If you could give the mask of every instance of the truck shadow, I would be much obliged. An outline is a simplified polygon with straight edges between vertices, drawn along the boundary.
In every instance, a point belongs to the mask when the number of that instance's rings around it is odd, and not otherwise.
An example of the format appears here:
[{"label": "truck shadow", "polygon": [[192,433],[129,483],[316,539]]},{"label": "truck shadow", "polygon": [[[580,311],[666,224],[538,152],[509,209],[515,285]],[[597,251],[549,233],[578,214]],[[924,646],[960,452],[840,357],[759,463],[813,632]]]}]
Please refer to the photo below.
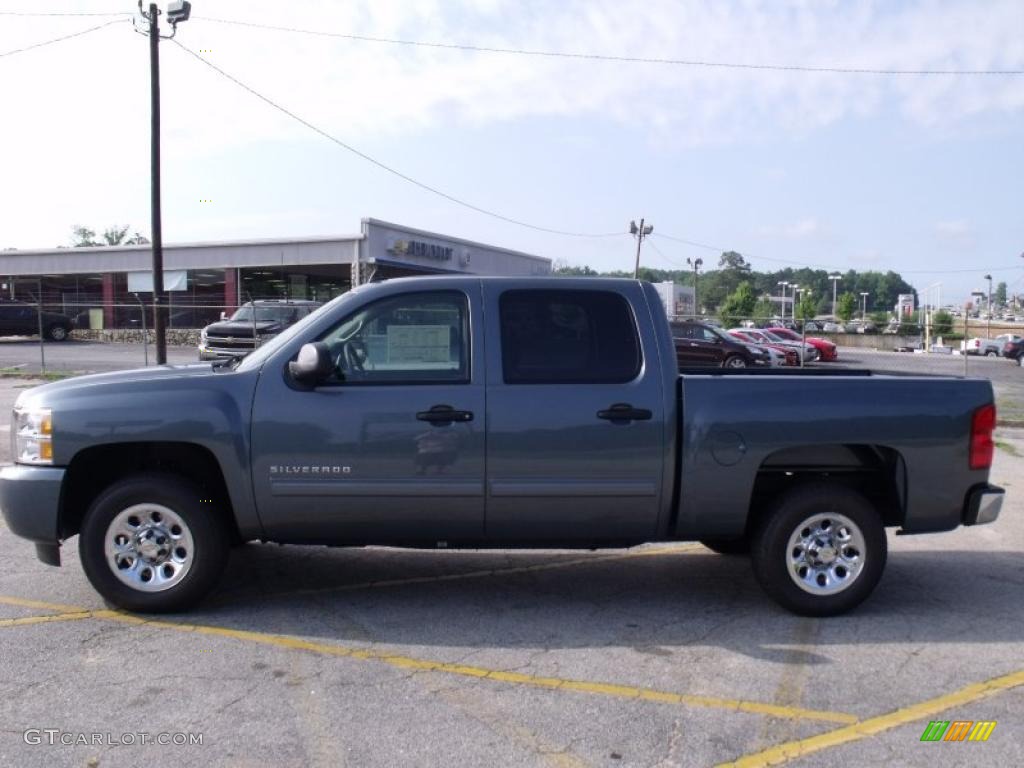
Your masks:
[{"label": "truck shadow", "polygon": [[718,556],[705,550],[638,555],[621,552],[449,552],[366,549],[339,550],[254,545],[235,551],[221,588],[186,620],[248,630],[303,636],[341,644],[372,642],[385,645],[449,648],[563,648],[628,647],[661,655],[679,647],[720,647],[760,660],[812,664],[833,663],[823,655],[786,647],[812,623],[815,645],[897,643],[1015,643],[1024,641],[1024,559],[1019,552],[947,551],[892,552],[881,584],[865,604],[845,617],[806,619],[789,614],[774,604],[756,584],[747,558]]}]

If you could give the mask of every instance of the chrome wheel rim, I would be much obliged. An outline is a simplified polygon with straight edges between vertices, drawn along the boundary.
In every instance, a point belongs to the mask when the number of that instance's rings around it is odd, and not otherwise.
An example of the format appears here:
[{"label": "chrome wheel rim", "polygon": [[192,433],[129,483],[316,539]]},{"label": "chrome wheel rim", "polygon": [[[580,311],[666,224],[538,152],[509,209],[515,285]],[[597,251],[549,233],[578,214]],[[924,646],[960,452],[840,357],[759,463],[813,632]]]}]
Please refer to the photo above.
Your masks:
[{"label": "chrome wheel rim", "polygon": [[738,357],[733,357],[735,358],[730,359],[727,366],[731,368],[745,368],[746,365],[743,359]]},{"label": "chrome wheel rim", "polygon": [[788,573],[795,584],[804,591],[817,596],[836,594],[849,588],[862,573],[866,554],[866,546],[863,534],[859,528],[850,518],[838,513],[819,513],[806,518],[792,533],[786,553]]},{"label": "chrome wheel rim", "polygon": [[64,340],[67,334],[65,329],[61,326],[57,326],[51,330],[51,338],[54,340]]},{"label": "chrome wheel rim", "polygon": [[105,538],[105,559],[112,572],[120,581],[133,589],[143,592],[160,592],[174,587],[186,577],[194,561],[194,542],[189,528],[178,514],[166,506],[150,503],[132,505],[121,511],[108,526]]}]

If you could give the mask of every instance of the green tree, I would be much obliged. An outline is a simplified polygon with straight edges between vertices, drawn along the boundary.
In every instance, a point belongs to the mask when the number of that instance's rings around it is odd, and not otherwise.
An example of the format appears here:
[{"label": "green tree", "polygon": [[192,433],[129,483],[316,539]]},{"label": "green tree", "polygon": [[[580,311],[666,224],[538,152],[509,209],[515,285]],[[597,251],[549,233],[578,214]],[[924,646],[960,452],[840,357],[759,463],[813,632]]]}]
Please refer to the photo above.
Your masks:
[{"label": "green tree", "polygon": [[837,314],[840,320],[844,323],[848,323],[852,318],[857,308],[857,300],[854,294],[846,292],[839,297],[837,304]]},{"label": "green tree", "polygon": [[718,269],[732,269],[747,272],[751,271],[751,266],[740,253],[733,251],[728,251],[721,254],[719,261]]},{"label": "green tree", "polygon": [[995,305],[998,306],[1006,306],[1007,298],[1007,282],[999,282],[997,285],[994,297]]},{"label": "green tree", "polygon": [[796,317],[801,320],[808,320],[814,318],[818,307],[818,303],[811,294],[801,295],[800,300],[796,307]]},{"label": "green tree", "polygon": [[774,317],[776,312],[774,305],[769,301],[762,298],[755,305],[752,314],[752,318],[756,320],[766,320]]},{"label": "green tree", "polygon": [[950,334],[953,330],[953,317],[945,310],[938,310],[932,317],[932,331],[934,335],[942,336]]},{"label": "green tree", "polygon": [[147,244],[151,241],[136,231],[129,238],[128,234],[130,227],[127,225],[123,226],[115,225],[106,229],[102,235],[102,240],[97,240],[96,231],[82,225],[74,225],[72,229],[72,247],[91,247],[103,245],[118,245]]},{"label": "green tree", "polygon": [[722,323],[728,328],[737,325],[743,320],[749,318],[753,315],[757,300],[750,284],[745,282],[738,286],[734,292],[728,296],[721,306],[719,314]]}]

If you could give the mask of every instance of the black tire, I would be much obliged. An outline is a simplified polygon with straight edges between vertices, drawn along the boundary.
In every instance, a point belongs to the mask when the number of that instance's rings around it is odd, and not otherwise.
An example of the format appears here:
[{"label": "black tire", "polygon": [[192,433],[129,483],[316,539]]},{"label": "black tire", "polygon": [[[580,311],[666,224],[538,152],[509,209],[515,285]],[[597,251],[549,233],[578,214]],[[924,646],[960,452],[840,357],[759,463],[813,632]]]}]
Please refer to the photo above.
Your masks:
[{"label": "black tire", "polygon": [[46,330],[46,338],[52,341],[66,341],[70,335],[70,329],[66,326],[59,323],[56,323],[49,326]]},{"label": "black tire", "polygon": [[986,357],[996,357],[999,355],[998,351],[992,350],[988,350],[984,353]]},{"label": "black tire", "polygon": [[[787,610],[802,616],[835,616],[853,609],[869,596],[880,580],[887,557],[886,533],[878,512],[863,496],[847,488],[829,483],[815,483],[799,487],[784,495],[763,519],[753,535],[751,551],[753,568],[757,579],[767,593]],[[803,525],[816,515],[843,515],[858,528],[863,540],[862,563],[856,575],[849,584],[832,593],[807,591],[816,588],[812,583],[805,588],[798,585],[796,576],[790,573],[790,537],[797,535]]]},{"label": "black tire", "polygon": [[751,547],[749,539],[745,537],[725,539],[712,539],[700,540],[700,543],[705,547],[719,554],[731,556],[746,555],[750,555]]},{"label": "black tire", "polygon": [[729,355],[724,360],[722,366],[724,368],[744,368],[748,367],[748,363],[741,355]]},{"label": "black tire", "polygon": [[[202,501],[203,495],[199,488],[178,476],[160,473],[144,473],[131,476],[110,486],[93,502],[84,519],[79,538],[79,550],[82,566],[90,582],[106,601],[114,605],[134,612],[155,613],[183,611],[200,602],[218,583],[227,560],[229,548],[229,533],[223,519],[212,503]],[[191,541],[186,554],[190,564],[181,579],[161,591],[144,591],[126,584],[115,572],[113,561],[108,562],[105,548],[108,531],[116,518],[131,507],[141,504],[158,505],[169,510],[182,522]]]}]

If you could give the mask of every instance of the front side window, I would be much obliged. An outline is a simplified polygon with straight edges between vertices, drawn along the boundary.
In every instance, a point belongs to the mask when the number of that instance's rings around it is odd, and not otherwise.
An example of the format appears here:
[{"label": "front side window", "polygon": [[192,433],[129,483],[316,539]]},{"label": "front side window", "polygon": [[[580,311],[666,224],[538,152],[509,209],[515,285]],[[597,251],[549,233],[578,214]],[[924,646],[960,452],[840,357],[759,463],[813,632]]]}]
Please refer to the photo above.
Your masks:
[{"label": "front side window", "polygon": [[379,300],[363,307],[343,320],[320,339],[327,343],[335,368],[334,383],[363,384],[468,383],[470,376],[468,303],[464,294],[452,290],[401,295]]},{"label": "front side window", "polygon": [[539,290],[511,290],[501,294],[500,315],[504,382],[508,384],[573,383],[622,383],[634,380],[641,369],[640,344],[632,312],[625,298],[611,291]]}]

